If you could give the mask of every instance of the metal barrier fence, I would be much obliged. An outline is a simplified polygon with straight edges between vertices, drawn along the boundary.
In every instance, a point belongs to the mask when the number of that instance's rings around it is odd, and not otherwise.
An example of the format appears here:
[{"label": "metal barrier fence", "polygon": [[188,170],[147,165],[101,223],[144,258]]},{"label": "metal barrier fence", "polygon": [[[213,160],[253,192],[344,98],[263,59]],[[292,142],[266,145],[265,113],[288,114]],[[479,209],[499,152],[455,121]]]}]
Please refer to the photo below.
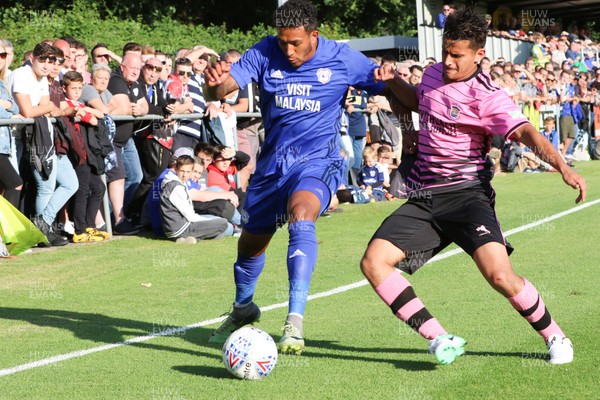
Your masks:
[{"label": "metal barrier fence", "polygon": [[[204,118],[204,113],[191,113],[189,114],[176,114],[170,115],[167,120],[165,116],[150,114],[142,116],[116,115],[111,115],[111,118],[116,122],[127,121],[131,121],[135,122],[142,121],[163,122],[177,120],[195,120]],[[34,118],[10,118],[6,119],[0,119],[0,126],[21,125],[25,125],[34,124],[35,120]],[[103,211],[107,231],[112,237],[112,226],[110,222],[110,211],[108,195],[108,189],[106,189],[103,201]],[[236,117],[261,117],[261,114],[256,112],[247,112],[243,113],[236,113]],[[101,177],[103,183],[107,186],[105,174],[104,173]],[[56,122],[56,118],[49,118],[50,122],[52,123]],[[18,131],[13,129],[13,135],[17,135]],[[80,118],[75,118],[75,122],[80,122]]]},{"label": "metal barrier fence", "polygon": [[[111,117],[115,122],[128,121],[157,121],[180,120],[194,120],[204,118],[204,113],[191,113],[189,114],[173,114],[168,117],[168,119],[164,116],[153,114],[149,114],[142,116],[118,115],[111,115]],[[6,119],[0,119],[0,126],[15,125],[26,125],[34,123],[34,118],[8,118]],[[247,112],[243,113],[236,113],[236,117],[261,117],[261,114],[257,112]],[[50,122],[52,123],[56,122],[56,118],[50,118]],[[74,120],[80,122],[79,117]]]}]

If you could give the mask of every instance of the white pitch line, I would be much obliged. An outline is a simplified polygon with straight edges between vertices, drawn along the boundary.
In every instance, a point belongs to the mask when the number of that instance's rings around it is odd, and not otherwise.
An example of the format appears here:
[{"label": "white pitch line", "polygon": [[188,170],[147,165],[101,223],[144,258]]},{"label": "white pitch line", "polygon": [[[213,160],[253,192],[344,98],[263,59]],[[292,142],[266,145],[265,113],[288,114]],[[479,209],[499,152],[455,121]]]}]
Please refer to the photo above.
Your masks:
[{"label": "white pitch line", "polygon": [[[222,321],[226,318],[223,316],[181,327],[168,329],[160,332],[134,338],[124,341],[59,355],[28,363],[0,370],[0,377],[9,375],[35,368],[56,363],[70,359],[81,357],[91,354],[124,346],[137,343],[141,343],[159,337],[173,335],[193,329],[214,324]],[[583,204],[570,209],[533,222],[510,230],[504,233],[506,237],[532,228],[600,203],[600,198]],[[312,300],[330,296],[368,285],[367,280],[362,280],[351,284],[342,286],[323,292],[307,296],[308,300]],[[429,261],[431,263],[453,256],[462,252],[462,249],[458,248],[436,256]],[[262,307],[260,311],[267,311],[287,307],[288,302],[283,302]]]}]

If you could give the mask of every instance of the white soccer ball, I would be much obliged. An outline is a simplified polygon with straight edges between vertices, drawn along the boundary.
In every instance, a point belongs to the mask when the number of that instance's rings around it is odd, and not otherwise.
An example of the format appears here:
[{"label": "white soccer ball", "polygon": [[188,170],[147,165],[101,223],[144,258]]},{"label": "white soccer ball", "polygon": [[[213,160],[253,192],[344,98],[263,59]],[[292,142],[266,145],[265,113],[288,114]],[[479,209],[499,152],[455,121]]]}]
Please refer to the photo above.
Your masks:
[{"label": "white soccer ball", "polygon": [[222,359],[228,371],[237,378],[257,380],[262,379],[269,375],[275,366],[278,358],[277,346],[271,336],[262,330],[252,327],[242,327],[231,334],[223,346],[222,351]]}]

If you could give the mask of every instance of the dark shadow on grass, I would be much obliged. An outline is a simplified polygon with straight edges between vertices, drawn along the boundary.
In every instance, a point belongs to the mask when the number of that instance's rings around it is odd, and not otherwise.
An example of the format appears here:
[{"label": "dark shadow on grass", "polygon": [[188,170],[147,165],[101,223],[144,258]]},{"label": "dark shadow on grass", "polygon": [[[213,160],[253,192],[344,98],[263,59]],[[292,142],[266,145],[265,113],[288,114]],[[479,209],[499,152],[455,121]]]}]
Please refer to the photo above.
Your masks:
[{"label": "dark shadow on grass", "polygon": [[[432,355],[432,362],[422,361],[416,361],[403,359],[389,360],[374,356],[369,358],[366,354],[373,353],[414,354],[429,354],[426,348],[422,349],[390,347],[375,347],[371,348],[367,347],[358,347],[344,345],[334,341],[315,340],[307,340],[307,347],[300,357],[315,358],[324,358],[348,360],[356,360],[378,362],[387,362],[392,364],[397,368],[413,371],[434,370],[439,366],[434,360]],[[522,358],[522,353],[512,352],[470,351],[467,346],[465,357],[473,356],[486,357],[515,357]],[[336,353],[325,353],[314,351],[316,349],[321,349],[332,350]],[[352,354],[337,353],[345,351],[351,352]]]},{"label": "dark shadow on grass", "polygon": [[[195,345],[208,347],[208,338],[213,330],[201,327],[171,334],[167,334],[179,327],[169,326],[163,326],[148,322],[121,318],[115,318],[100,314],[57,310],[0,307],[0,319],[23,321],[37,326],[54,328],[71,331],[76,338],[104,344],[119,343],[132,338],[154,334],[167,338],[178,338],[189,342]],[[131,346],[166,351],[176,352],[212,358],[220,358],[220,356],[210,353],[169,346],[152,344],[147,342],[127,344]]]},{"label": "dark shadow on grass", "polygon": [[220,367],[215,367],[196,365],[183,365],[181,366],[173,366],[172,369],[176,371],[196,376],[202,376],[212,378],[220,379],[227,378],[236,379],[226,370],[224,366]]},{"label": "dark shadow on grass", "polygon": [[[77,338],[103,344],[119,343],[135,337],[172,332],[179,327],[162,326],[148,322],[122,318],[115,318],[100,314],[57,310],[0,307],[0,318],[10,320],[23,321],[37,326],[68,330]],[[387,360],[377,356],[378,353],[413,354],[427,354],[427,349],[387,347],[358,347],[341,344],[337,341],[317,340],[308,339],[306,349],[300,358],[308,360],[312,358],[334,359],[352,361],[358,360],[378,363],[385,362],[390,363],[397,368],[412,371],[434,370],[438,365],[434,362],[400,359]],[[182,339],[197,346],[221,350],[221,344],[209,344],[208,340],[214,328],[198,327],[192,329],[162,336],[166,338]],[[140,342],[129,344],[130,346],[161,351],[166,351],[216,359],[220,359],[220,351],[217,354],[161,344]],[[230,376],[225,369],[200,365],[196,366],[176,366],[172,369],[185,373],[210,377],[221,378]],[[523,353],[514,352],[510,353],[490,352],[472,352],[467,349],[467,356],[497,357],[499,356],[524,358]]]}]

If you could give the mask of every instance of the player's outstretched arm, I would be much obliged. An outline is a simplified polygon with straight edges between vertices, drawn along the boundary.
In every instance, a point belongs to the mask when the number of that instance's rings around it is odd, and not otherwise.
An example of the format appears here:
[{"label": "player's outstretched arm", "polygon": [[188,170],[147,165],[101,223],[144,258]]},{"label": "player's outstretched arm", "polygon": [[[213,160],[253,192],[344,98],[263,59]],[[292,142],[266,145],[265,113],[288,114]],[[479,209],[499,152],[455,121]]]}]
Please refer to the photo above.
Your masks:
[{"label": "player's outstretched arm", "polygon": [[374,70],[374,79],[377,81],[381,81],[386,83],[386,89],[400,102],[411,110],[411,111],[418,112],[418,101],[416,93],[416,87],[409,84],[399,77],[393,68],[393,66],[389,64],[385,64]]},{"label": "player's outstretched arm", "polygon": [[586,193],[586,182],[581,176],[567,165],[549,141],[542,135],[530,124],[525,124],[516,130],[511,136],[511,140],[517,140],[525,144],[541,159],[551,165],[560,172],[565,183],[575,189],[579,189],[579,194],[575,202],[585,201]]},{"label": "player's outstretched arm", "polygon": [[203,92],[207,101],[217,101],[222,99],[229,94],[239,89],[237,82],[231,77],[230,72],[231,66],[227,63],[223,61],[212,63],[205,71],[205,82]]}]

